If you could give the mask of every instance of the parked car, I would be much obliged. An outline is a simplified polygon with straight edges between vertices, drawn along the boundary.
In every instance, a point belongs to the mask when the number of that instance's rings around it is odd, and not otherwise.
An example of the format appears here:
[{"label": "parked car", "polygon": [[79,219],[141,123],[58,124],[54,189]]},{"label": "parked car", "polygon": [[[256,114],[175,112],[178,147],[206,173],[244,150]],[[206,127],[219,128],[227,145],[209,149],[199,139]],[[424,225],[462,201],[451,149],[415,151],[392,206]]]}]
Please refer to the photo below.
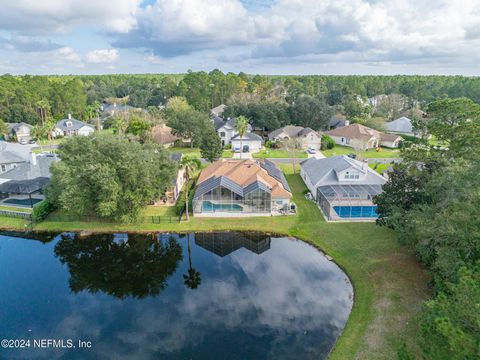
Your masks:
[{"label": "parked car", "polygon": [[357,155],[355,153],[351,153],[347,155],[349,157],[353,159],[356,159]]},{"label": "parked car", "polygon": [[307,153],[312,154],[316,154],[316,149],[312,147],[311,147],[307,149]]}]

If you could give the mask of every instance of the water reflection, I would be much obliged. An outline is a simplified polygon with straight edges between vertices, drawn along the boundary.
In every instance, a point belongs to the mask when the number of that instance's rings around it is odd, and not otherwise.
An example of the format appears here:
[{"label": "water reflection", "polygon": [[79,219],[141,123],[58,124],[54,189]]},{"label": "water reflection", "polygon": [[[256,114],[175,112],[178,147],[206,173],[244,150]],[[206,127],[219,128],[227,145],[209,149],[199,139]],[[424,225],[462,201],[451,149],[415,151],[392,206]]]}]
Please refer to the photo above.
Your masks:
[{"label": "water reflection", "polygon": [[106,234],[79,238],[77,234],[68,233],[62,235],[55,247],[55,255],[60,259],[61,263],[67,265],[70,273],[69,287],[75,293],[86,290],[92,293],[103,292],[121,299],[130,296],[140,298],[158,295],[165,287],[167,278],[175,272],[179,263],[182,259],[182,248],[173,235],[166,240],[153,235],[149,236],[142,235]]},{"label": "water reflection", "polygon": [[90,351],[75,349],[37,349],[27,353],[18,350],[0,353],[0,357],[52,359],[58,358],[99,359],[325,359],[348,317],[352,304],[353,289],[344,273],[314,248],[296,239],[276,238],[256,233],[209,233],[182,235],[98,235],[82,238],[74,234],[63,234],[46,244],[0,235],[0,294],[0,338],[63,338],[86,339],[95,343]]}]

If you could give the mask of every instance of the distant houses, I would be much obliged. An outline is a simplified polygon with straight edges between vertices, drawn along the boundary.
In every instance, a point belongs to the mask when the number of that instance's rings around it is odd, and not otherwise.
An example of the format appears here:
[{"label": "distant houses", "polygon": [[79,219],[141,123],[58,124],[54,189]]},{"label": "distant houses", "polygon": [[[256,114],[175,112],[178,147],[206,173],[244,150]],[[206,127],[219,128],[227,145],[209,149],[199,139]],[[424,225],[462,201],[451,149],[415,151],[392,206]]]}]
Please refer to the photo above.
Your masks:
[{"label": "distant houses", "polygon": [[330,130],[342,127],[347,126],[350,124],[350,121],[338,115],[335,115],[331,117],[329,123],[329,128]]},{"label": "distant houses", "polygon": [[14,169],[23,163],[27,162],[29,159],[29,154],[30,150],[28,148],[18,144],[0,141],[0,175]]},{"label": "distant houses", "polygon": [[172,133],[172,128],[164,124],[160,124],[162,125],[158,125],[154,126],[151,130],[152,136],[153,141],[158,144],[162,145],[165,147],[170,147],[174,145],[175,141],[180,140],[177,136]]},{"label": "distant houses", "polygon": [[203,170],[198,178],[197,185],[193,199],[193,215],[199,217],[213,217],[265,216],[278,215],[290,212],[292,193],[281,170],[273,162],[266,160],[230,160],[222,159],[210,165]]},{"label": "distant houses", "polygon": [[56,123],[55,128],[53,132],[54,137],[65,137],[78,136],[76,135],[83,136],[87,136],[93,133],[96,130],[93,126],[86,123],[73,118],[69,113],[68,118],[61,120]]},{"label": "distant houses", "polygon": [[399,135],[386,134],[359,124],[353,124],[325,132],[329,136],[334,140],[336,144],[354,148],[354,149],[363,150],[374,149],[381,146],[392,148],[398,148],[403,139]]},{"label": "distant houses", "polygon": [[7,140],[14,139],[16,139],[17,142],[21,144],[25,144],[32,140],[31,131],[33,127],[32,125],[22,122],[18,123],[9,123],[7,124],[9,132],[7,136]]},{"label": "distant houses", "polygon": [[261,150],[263,146],[263,141],[262,137],[252,132],[247,132],[241,137],[237,133],[231,140],[232,148],[234,152],[251,153],[257,152]]},{"label": "distant houses", "polygon": [[403,116],[401,117],[385,124],[386,131],[393,134],[412,136],[416,136],[416,134],[413,128],[413,126],[412,121],[408,118]]},{"label": "distant houses", "polygon": [[288,125],[279,129],[275,130],[268,134],[269,140],[275,142],[281,142],[293,138],[299,138],[305,150],[311,148],[319,150],[321,145],[321,135],[317,132],[308,127],[306,128],[299,126]]},{"label": "distant houses", "polygon": [[332,157],[320,159],[311,157],[300,164],[301,168],[300,174],[307,187],[310,191],[315,201],[321,209],[327,220],[350,220],[354,219],[361,220],[375,219],[378,216],[376,212],[376,207],[372,201],[374,196],[382,192],[382,185],[386,183],[386,179],[375,171],[370,168],[366,162],[356,160],[346,156],[336,156]]},{"label": "distant houses", "polygon": [[[235,128],[236,118],[228,118],[225,120],[217,116],[213,116],[212,121],[215,129],[221,140],[222,146],[226,146],[231,144],[231,139],[238,135],[238,133]],[[247,132],[251,132],[252,128],[250,124],[248,126]]]},{"label": "distant houses", "polygon": [[222,117],[223,114],[226,108],[226,105],[224,104],[222,104],[218,106],[211,109],[211,115],[215,117]]}]

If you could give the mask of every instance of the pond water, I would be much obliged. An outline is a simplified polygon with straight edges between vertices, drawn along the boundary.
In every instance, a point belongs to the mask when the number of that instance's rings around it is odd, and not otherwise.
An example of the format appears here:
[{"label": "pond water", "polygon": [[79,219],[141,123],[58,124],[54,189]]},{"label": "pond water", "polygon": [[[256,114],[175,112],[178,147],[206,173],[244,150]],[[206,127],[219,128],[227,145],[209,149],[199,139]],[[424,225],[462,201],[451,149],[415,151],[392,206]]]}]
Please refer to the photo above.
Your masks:
[{"label": "pond water", "polygon": [[[81,237],[77,234],[39,235],[0,234],[0,339],[30,339],[29,347],[21,349],[0,349],[0,359],[56,359],[318,359],[326,358],[345,324],[352,306],[353,290],[348,278],[336,264],[327,260],[323,254],[304,242],[292,238],[274,237],[259,233],[234,233],[159,234],[141,235],[109,234]],[[53,343],[40,342],[41,339],[62,340]]]}]

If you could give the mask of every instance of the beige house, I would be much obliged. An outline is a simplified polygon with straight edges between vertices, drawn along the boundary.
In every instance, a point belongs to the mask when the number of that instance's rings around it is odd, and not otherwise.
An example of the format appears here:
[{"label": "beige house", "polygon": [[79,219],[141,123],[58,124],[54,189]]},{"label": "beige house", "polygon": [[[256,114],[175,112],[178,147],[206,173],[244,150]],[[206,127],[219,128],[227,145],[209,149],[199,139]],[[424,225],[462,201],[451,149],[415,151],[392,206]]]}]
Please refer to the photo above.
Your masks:
[{"label": "beige house", "polygon": [[7,123],[8,128],[9,132],[7,139],[10,139],[14,137],[16,138],[17,142],[22,143],[26,143],[32,139],[31,135],[32,125],[22,122],[20,123]]},{"label": "beige house", "polygon": [[281,142],[293,138],[299,138],[301,141],[305,150],[309,148],[313,148],[319,151],[321,144],[321,135],[315,131],[310,128],[306,128],[299,126],[288,125],[279,129],[275,130],[268,134],[269,140],[276,142]]},{"label": "beige house", "polygon": [[361,150],[374,149],[380,146],[392,148],[398,148],[402,139],[399,135],[386,134],[359,124],[353,124],[325,132],[325,134],[329,136],[334,140],[336,144],[351,147],[355,149]]},{"label": "beige house", "polygon": [[155,143],[162,145],[166,147],[169,147],[174,145],[175,141],[176,141],[180,139],[172,133],[172,128],[167,126],[164,124],[160,125],[157,125],[152,128],[152,138]]}]

